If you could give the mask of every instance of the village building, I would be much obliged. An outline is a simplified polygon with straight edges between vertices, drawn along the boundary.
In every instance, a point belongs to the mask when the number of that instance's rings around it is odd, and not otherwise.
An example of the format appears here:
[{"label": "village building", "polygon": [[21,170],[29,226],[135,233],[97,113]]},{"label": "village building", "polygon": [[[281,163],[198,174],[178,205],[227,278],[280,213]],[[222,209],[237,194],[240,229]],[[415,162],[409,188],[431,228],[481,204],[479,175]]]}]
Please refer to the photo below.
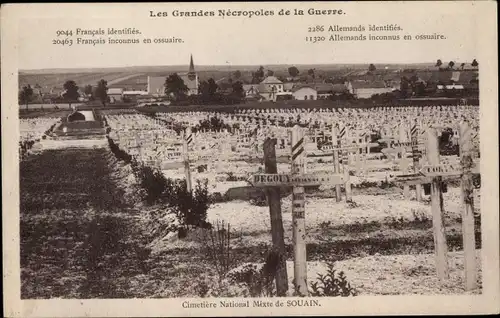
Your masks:
[{"label": "village building", "polygon": [[147,95],[148,93],[145,91],[137,90],[139,91],[124,91],[123,94],[123,98],[124,100],[133,101],[137,101],[138,97]]},{"label": "village building", "polygon": [[370,99],[373,95],[380,94],[389,93],[393,91],[393,87],[389,87],[382,81],[350,81],[350,93],[356,97],[354,98],[363,99]]},{"label": "village building", "polygon": [[259,85],[259,94],[266,100],[271,100],[275,101],[276,99],[276,94],[281,93],[284,91],[283,82],[278,79],[274,76],[267,76]]},{"label": "village building", "polygon": [[283,84],[283,88],[284,92],[291,92],[293,88],[295,85],[295,83],[288,82]]},{"label": "village building", "polygon": [[147,87],[147,92],[149,95],[156,96],[161,96],[165,95],[165,85],[166,77],[162,76],[148,76]]},{"label": "village building", "polygon": [[191,54],[189,70],[187,73],[180,73],[178,74],[180,78],[184,81],[184,83],[188,88],[187,95],[196,95],[198,94],[199,84],[199,79],[194,67],[193,57]]},{"label": "village building", "polygon": [[297,100],[314,100],[318,99],[318,93],[316,89],[311,85],[296,85],[292,90],[292,94],[294,99]]},{"label": "village building", "polygon": [[259,84],[242,84],[245,95],[245,100],[250,101],[259,101],[263,100],[263,97],[260,95],[259,90]]},{"label": "village building", "polygon": [[123,101],[123,92],[124,92],[123,88],[109,88],[107,92],[108,98],[109,96],[110,103],[121,102]]},{"label": "village building", "polygon": [[327,99],[331,96],[333,95],[333,84],[329,83],[317,83],[314,87],[317,92],[317,99]]},{"label": "village building", "polygon": [[[178,73],[178,76],[182,79],[184,83],[188,88],[187,95],[194,95],[198,94],[199,84],[199,78],[197,72],[195,71],[193,59],[192,55],[191,55],[189,68],[188,72],[182,73]],[[155,96],[165,96],[165,83],[167,76],[148,76],[147,87],[147,94]]]},{"label": "village building", "polygon": [[259,94],[259,92],[258,88],[259,84],[243,84],[242,86],[244,91],[247,97],[249,95],[254,95]]},{"label": "village building", "polygon": [[137,90],[135,91],[124,91],[123,94],[124,96],[131,97],[135,97],[145,95],[149,94],[148,93],[147,91]]}]

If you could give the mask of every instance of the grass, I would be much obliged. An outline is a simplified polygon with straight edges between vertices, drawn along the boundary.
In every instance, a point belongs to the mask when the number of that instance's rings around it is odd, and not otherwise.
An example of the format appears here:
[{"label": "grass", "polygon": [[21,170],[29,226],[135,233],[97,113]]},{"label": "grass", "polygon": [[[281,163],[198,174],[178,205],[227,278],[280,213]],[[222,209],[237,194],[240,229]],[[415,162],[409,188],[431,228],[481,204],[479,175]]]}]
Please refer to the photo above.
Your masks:
[{"label": "grass", "polygon": [[[130,210],[122,201],[123,193],[109,178],[110,168],[107,163],[107,151],[103,149],[96,150],[69,149],[63,150],[46,151],[22,163],[20,169],[21,203],[21,295],[23,299],[63,297],[68,298],[109,298],[129,296],[130,284],[124,278],[149,272],[145,260],[149,253],[143,242],[143,235],[137,231],[135,215],[137,211]],[[62,185],[67,187],[64,193],[59,192]]]}]

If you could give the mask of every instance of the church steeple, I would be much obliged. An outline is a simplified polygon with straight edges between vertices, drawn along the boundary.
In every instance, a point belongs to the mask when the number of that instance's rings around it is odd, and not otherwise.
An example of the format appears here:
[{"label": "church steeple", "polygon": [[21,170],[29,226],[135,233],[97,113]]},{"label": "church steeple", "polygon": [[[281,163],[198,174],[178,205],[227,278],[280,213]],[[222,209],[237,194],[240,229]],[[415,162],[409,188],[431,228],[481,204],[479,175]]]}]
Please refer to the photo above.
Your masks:
[{"label": "church steeple", "polygon": [[193,57],[191,53],[190,61],[190,65],[189,68],[188,77],[192,80],[196,77],[196,73],[194,67]]}]

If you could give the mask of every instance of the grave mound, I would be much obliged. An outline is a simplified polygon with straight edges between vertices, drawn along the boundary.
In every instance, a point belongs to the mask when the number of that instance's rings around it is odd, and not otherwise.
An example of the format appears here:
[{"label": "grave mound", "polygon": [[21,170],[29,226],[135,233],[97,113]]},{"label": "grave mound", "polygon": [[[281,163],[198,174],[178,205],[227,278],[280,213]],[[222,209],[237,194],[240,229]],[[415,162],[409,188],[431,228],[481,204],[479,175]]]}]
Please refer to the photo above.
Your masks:
[{"label": "grave mound", "polygon": [[98,111],[93,109],[91,110],[76,110],[66,117],[63,117],[60,125],[54,129],[53,135],[54,139],[64,140],[83,139],[104,139],[106,134],[104,122],[102,117]]}]

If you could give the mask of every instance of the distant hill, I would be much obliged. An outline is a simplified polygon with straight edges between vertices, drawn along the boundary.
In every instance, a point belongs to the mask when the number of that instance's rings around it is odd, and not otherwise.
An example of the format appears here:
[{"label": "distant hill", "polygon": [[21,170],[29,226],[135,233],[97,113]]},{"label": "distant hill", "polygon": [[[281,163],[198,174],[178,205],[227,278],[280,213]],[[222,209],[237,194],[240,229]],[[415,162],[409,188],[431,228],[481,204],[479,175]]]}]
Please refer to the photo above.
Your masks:
[{"label": "distant hill", "polygon": [[[63,68],[47,69],[25,70],[19,70],[20,75],[40,74],[93,73],[145,73],[182,72],[188,69],[189,65],[168,65],[166,66],[130,66],[118,67],[96,68]],[[324,70],[357,69],[367,69],[368,63],[366,64],[270,64],[261,64],[266,69],[276,70],[283,69],[287,69],[293,65],[300,69],[319,69]],[[234,71],[236,70],[245,71],[255,70],[261,65],[195,65],[197,71]],[[374,64],[378,68],[398,69],[411,68],[424,68],[433,67],[435,63],[415,63],[411,64]]]},{"label": "distant hill", "polygon": [[[89,85],[95,86],[98,81],[104,78],[108,83],[108,87],[117,87],[129,90],[146,90],[148,76],[166,77],[174,72],[185,72],[189,69],[188,65],[168,65],[166,66],[132,66],[101,68],[91,68],[24,70],[19,71],[19,88],[26,85],[41,86],[44,92],[49,92],[54,88],[61,88],[66,80],[74,80],[79,87]],[[345,77],[372,80],[397,77],[400,70],[411,70],[436,72],[437,70],[433,63],[415,63],[411,64],[375,64],[377,71],[370,75],[365,75],[369,64],[279,64],[263,65],[265,72],[272,70],[275,76],[282,79],[289,77],[288,67],[294,66],[298,68],[300,78],[308,77],[308,70],[314,69],[315,78],[322,80],[328,78],[338,78]],[[251,84],[252,78],[252,72],[256,71],[260,65],[194,65],[201,81],[211,78],[217,81],[226,81],[230,78]],[[234,79],[233,75],[238,70],[242,76]]]}]

